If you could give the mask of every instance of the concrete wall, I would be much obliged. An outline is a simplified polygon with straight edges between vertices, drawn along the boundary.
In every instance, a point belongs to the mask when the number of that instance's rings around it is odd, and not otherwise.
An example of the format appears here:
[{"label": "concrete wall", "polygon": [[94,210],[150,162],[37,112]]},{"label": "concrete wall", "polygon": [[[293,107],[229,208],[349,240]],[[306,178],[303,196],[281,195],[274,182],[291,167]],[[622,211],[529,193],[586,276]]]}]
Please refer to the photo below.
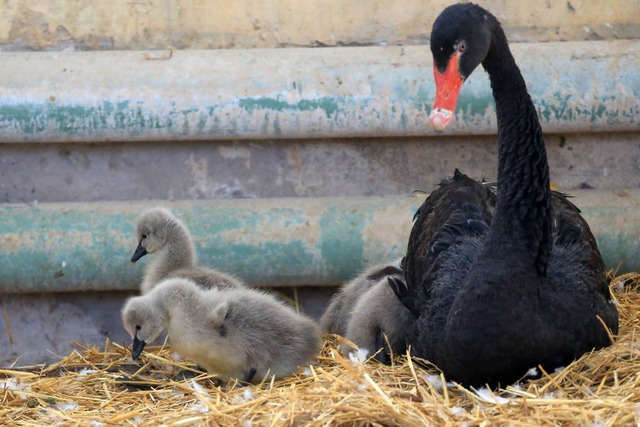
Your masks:
[{"label": "concrete wall", "polygon": [[[375,45],[424,44],[428,39],[432,22],[441,10],[452,2],[448,0],[282,0],[268,1],[254,0],[166,1],[136,0],[52,2],[48,0],[4,0],[0,2],[3,12],[0,16],[0,45],[6,50],[58,50],[69,48],[84,50],[261,48],[270,47],[356,46]],[[640,29],[640,7],[636,0],[595,1],[591,0],[490,0],[477,2],[494,12],[503,23],[512,41],[555,41],[636,38]]]},{"label": "concrete wall", "polygon": [[[456,167],[475,177],[496,178],[495,121],[484,76],[478,71],[463,89],[485,102],[475,123],[467,113],[449,134],[435,136],[421,120],[433,99],[428,40],[431,23],[449,0],[275,1],[241,0],[177,1],[52,2],[43,0],[0,0],[0,193],[0,220],[7,220],[16,204],[26,203],[41,211],[70,204],[96,203],[102,209],[114,209],[114,202],[177,201],[186,205],[220,199],[312,198],[311,203],[322,203],[324,197],[407,196],[415,189],[430,190]],[[583,0],[480,1],[500,18],[517,52],[538,107],[548,98],[543,91],[566,83],[572,96],[544,121],[553,184],[566,192],[595,188],[616,206],[638,206],[640,151],[637,48],[640,37],[640,2],[633,0],[598,2]],[[265,93],[298,94],[289,81],[304,82],[305,95],[332,97],[343,94],[361,100],[363,92],[381,104],[375,113],[384,116],[419,99],[414,128],[403,131],[401,117],[380,127],[380,121],[366,122],[356,114],[335,133],[326,120],[300,126],[301,132],[281,140],[272,121],[279,113],[273,105],[258,112],[271,120],[265,129],[248,127],[245,134],[152,133],[123,125],[124,137],[73,133],[74,116],[59,115],[57,125],[29,135],[29,122],[37,130],[43,116],[27,112],[17,118],[9,113],[16,102],[60,106],[81,92],[98,102],[145,93],[138,101],[153,105],[174,101],[188,89],[192,100],[200,96],[247,96],[247,86]],[[69,352],[71,340],[100,346],[106,336],[118,342],[129,341],[120,325],[119,309],[132,284],[116,287],[125,291],[87,291],[18,293],[27,290],[47,290],[47,283],[6,282],[0,284],[7,292],[0,294],[0,366],[20,358],[18,364],[41,362]],[[624,248],[640,240],[627,209],[610,224],[605,214],[592,211],[598,236],[611,236],[610,230],[623,230],[630,239],[604,237],[609,247]],[[304,311],[318,317],[333,289],[300,282],[297,287],[278,288],[302,304]],[[43,260],[25,256],[23,261],[10,257],[8,234],[17,236],[27,228],[18,224],[13,231],[0,233],[0,269],[6,272],[9,261],[36,265]],[[244,63],[229,59],[230,70],[247,69],[251,85],[243,83],[244,74],[234,71],[217,82],[208,65],[239,56],[258,59]],[[190,63],[180,59],[195,53],[187,49],[231,49],[235,52],[206,51],[196,74],[188,75]],[[292,47],[352,46],[334,51],[327,49],[291,51]],[[175,93],[148,94],[160,80]],[[80,68],[63,65],[74,54],[85,74],[69,76]],[[376,260],[360,258],[341,278]],[[374,64],[379,84],[371,85],[364,70]],[[634,259],[632,253],[616,252],[609,265],[617,269],[616,259]],[[114,264],[116,257],[97,252],[87,255]],[[313,118],[314,112],[292,110],[291,118]],[[241,53],[240,49],[281,48],[281,52],[252,51]],[[41,231],[63,237],[58,226]],[[566,60],[565,70],[544,70]],[[407,46],[405,59],[398,60],[402,49],[385,45]],[[133,233],[122,224],[122,242]],[[138,58],[140,64],[130,67],[124,58]],[[404,246],[406,239],[394,237],[396,249]],[[153,66],[158,80],[144,78]],[[394,105],[389,94],[406,96]],[[213,81],[205,92],[197,81]],[[123,262],[117,269],[142,268]],[[622,112],[616,117],[602,113],[609,109]],[[339,78],[323,79],[341,69]],[[584,55],[572,55],[579,44]],[[130,269],[121,277],[136,277]],[[220,259],[204,258],[214,266]],[[559,110],[584,113],[563,115]],[[100,80],[100,76],[110,73],[110,80]],[[267,56],[282,62],[267,63]],[[42,257],[46,250],[32,252]]]},{"label": "concrete wall", "polygon": [[[400,144],[397,138],[293,140],[198,142],[179,145],[169,142],[86,144],[41,144],[36,148],[23,144],[0,144],[0,203],[42,203],[84,201],[88,202],[136,200],[192,200],[226,198],[314,197],[403,195],[418,189],[429,191],[456,167],[475,177],[495,178],[497,149],[494,136],[444,136],[440,138],[415,137],[402,139]],[[562,189],[568,191],[584,188],[607,189],[640,188],[640,138],[633,132],[545,135],[553,181]]]}]

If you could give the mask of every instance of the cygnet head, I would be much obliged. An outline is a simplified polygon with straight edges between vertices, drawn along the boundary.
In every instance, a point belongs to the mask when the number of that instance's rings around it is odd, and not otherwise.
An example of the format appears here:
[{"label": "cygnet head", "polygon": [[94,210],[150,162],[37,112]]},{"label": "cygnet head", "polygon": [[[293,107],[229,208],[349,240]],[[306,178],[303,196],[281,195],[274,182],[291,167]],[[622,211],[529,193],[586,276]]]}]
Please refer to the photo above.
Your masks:
[{"label": "cygnet head", "polygon": [[122,318],[125,329],[130,333],[134,341],[133,344],[132,355],[133,359],[137,359],[141,353],[146,344],[154,341],[166,327],[167,321],[166,316],[158,305],[151,299],[145,296],[137,296],[129,299],[122,310]]},{"label": "cygnet head", "polygon": [[153,208],[140,216],[137,223],[135,232],[138,245],[131,259],[134,263],[145,255],[154,253],[161,249],[166,245],[171,234],[175,230],[179,228],[185,228],[183,224],[167,209],[163,208]]}]

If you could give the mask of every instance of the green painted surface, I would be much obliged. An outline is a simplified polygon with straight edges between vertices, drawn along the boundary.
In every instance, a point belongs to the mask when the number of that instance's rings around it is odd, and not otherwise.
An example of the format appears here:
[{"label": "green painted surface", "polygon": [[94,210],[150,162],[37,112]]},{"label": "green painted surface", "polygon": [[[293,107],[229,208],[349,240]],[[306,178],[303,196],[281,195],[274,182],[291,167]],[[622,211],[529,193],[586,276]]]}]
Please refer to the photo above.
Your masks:
[{"label": "green painted surface", "polygon": [[[411,115],[409,105],[426,114],[433,100],[433,95],[399,100],[390,107],[391,124],[381,118],[385,115],[375,106],[375,99],[362,99],[357,102],[341,97],[327,97],[290,104],[269,98],[239,99],[238,106],[218,105],[169,110],[160,114],[154,112],[154,107],[142,101],[121,102],[116,105],[108,101],[97,107],[75,104],[54,106],[48,103],[0,104],[0,128],[14,128],[22,141],[32,137],[50,135],[56,140],[63,138],[73,140],[77,137],[103,139],[122,139],[125,135],[128,140],[157,138],[159,133],[179,138],[197,138],[207,136],[211,138],[301,136],[325,132],[360,133],[367,134],[366,123],[378,123],[392,133],[407,129]],[[594,95],[588,106],[577,105],[576,96],[556,93],[547,98],[534,98],[543,127],[571,125],[567,128],[583,125],[591,131],[604,131],[640,129],[640,104],[619,108],[610,97]],[[458,115],[463,111],[460,126],[473,126],[477,123],[494,120],[493,99],[489,94],[479,98],[462,90],[458,105]],[[319,110],[326,116],[326,122],[315,123],[307,132],[301,128],[313,121],[303,113]],[[291,117],[283,122],[282,112],[300,114],[299,123],[293,131]],[[358,121],[353,130],[341,122]],[[227,120],[219,115],[228,110],[233,111]],[[257,128],[253,124],[257,116],[263,124]],[[338,116],[348,119],[337,120]],[[634,96],[640,97],[640,90]]]},{"label": "green painted surface", "polygon": [[610,196],[600,203],[593,203],[582,209],[591,227],[594,231],[606,265],[610,268],[619,272],[640,271],[640,200],[636,197],[621,197],[612,204]]},{"label": "green painted surface", "polygon": [[[216,52],[182,52],[168,63],[140,64],[138,57],[123,57],[122,62],[107,68],[99,65],[114,62],[109,53],[70,54],[79,77],[46,73],[37,66],[39,59],[45,56],[47,67],[68,67],[64,54],[51,60],[47,53],[25,53],[34,65],[27,74],[16,59],[3,63],[0,75],[0,142],[172,140],[242,138],[317,137],[433,134],[426,121],[435,94],[430,64],[422,46],[405,47],[405,54],[400,61],[392,48],[354,48],[354,61],[341,61],[344,50],[311,50],[297,59],[301,62],[283,70],[278,65],[287,55],[286,50],[228,53],[223,65],[216,65]],[[517,59],[546,132],[623,131],[640,129],[640,53],[634,45],[622,42],[593,42],[594,49],[588,44],[551,44],[536,48],[535,57],[528,51]],[[456,121],[447,129],[448,134],[490,134],[496,132],[494,104],[486,74],[479,68],[463,86],[460,94]],[[194,79],[178,78],[187,71]],[[96,87],[99,97],[87,88]],[[247,69],[247,64],[255,64],[256,69]],[[224,74],[215,68],[224,66]],[[558,48],[568,49],[559,55]]]},{"label": "green painted surface", "polygon": [[[421,200],[416,198],[361,197],[356,198],[223,200],[213,202],[111,203],[22,206],[1,206],[0,211],[0,292],[21,292],[134,289],[140,281],[146,258],[133,265],[129,259],[135,248],[133,229],[136,216],[145,209],[160,204],[168,207],[187,224],[193,234],[201,263],[237,274],[250,283],[263,286],[297,286],[336,285],[350,279],[370,263],[399,256],[404,252],[413,214]],[[578,191],[576,201],[593,229],[608,267],[623,271],[640,270],[640,191],[634,190],[625,198],[606,191]]]},{"label": "green painted surface", "polygon": [[362,271],[363,267],[364,243],[362,230],[367,220],[367,211],[355,208],[349,209],[344,206],[329,206],[326,213],[320,217],[320,224],[323,231],[320,246],[323,260],[325,260],[325,272],[332,276],[347,278],[352,277],[354,272]]},{"label": "green painted surface", "polygon": [[302,112],[319,110],[323,111],[328,119],[338,111],[340,105],[344,105],[344,100],[339,97],[323,97],[315,99],[309,99],[301,100],[295,103],[290,103],[278,98],[240,98],[238,101],[238,107],[250,114],[256,111],[293,111]]},{"label": "green painted surface", "polygon": [[[213,209],[209,206],[197,205],[187,211],[175,211],[190,226],[201,262],[206,265],[216,266],[225,270],[234,272],[251,283],[265,285],[276,283],[296,283],[303,279],[316,262],[313,249],[303,237],[287,238],[286,231],[302,225],[309,220],[304,210],[293,207],[282,207],[272,206],[267,209],[253,209],[249,203],[246,207],[230,207],[218,206]],[[271,241],[259,236],[266,230],[270,233],[275,231],[281,233],[283,240]]]},{"label": "green painted surface", "polygon": [[[397,249],[404,236],[390,235],[386,247],[376,248],[375,253],[369,254],[362,231],[369,218],[378,209],[389,206],[389,202],[379,198],[347,200],[335,199],[298,201],[294,199],[281,199],[273,201],[221,201],[214,203],[159,203],[172,209],[188,226],[194,238],[201,263],[236,274],[252,284],[265,286],[338,284],[359,272],[363,266],[363,258],[377,257],[389,259],[398,256]],[[84,205],[3,206],[0,213],[0,292],[18,292],[134,289],[141,279],[146,258],[133,265],[129,260],[136,246],[133,230],[137,214],[156,204],[105,203]],[[415,198],[391,199],[401,212],[417,208]],[[402,214],[403,219],[410,227],[410,216]]]}]

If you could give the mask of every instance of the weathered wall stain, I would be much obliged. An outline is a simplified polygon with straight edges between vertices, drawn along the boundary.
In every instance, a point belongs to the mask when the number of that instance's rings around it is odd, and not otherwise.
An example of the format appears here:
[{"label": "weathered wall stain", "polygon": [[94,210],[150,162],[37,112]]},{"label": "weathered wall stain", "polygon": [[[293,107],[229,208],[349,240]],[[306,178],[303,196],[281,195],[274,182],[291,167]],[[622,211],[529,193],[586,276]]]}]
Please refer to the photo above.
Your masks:
[{"label": "weathered wall stain", "polygon": [[[101,2],[83,0],[71,2],[53,2],[46,0],[4,0],[0,20],[0,50],[61,50],[70,48],[84,50],[254,48],[305,46],[357,46],[387,44],[427,44],[432,23],[439,12],[452,2],[448,0],[408,0],[310,1],[288,0],[265,1],[245,0],[206,1],[191,0],[154,2],[144,0]],[[606,40],[637,37],[640,30],[640,7],[636,0],[613,0],[605,2],[573,0],[569,9],[565,0],[525,0],[517,2],[479,1],[501,19],[512,41]]]}]

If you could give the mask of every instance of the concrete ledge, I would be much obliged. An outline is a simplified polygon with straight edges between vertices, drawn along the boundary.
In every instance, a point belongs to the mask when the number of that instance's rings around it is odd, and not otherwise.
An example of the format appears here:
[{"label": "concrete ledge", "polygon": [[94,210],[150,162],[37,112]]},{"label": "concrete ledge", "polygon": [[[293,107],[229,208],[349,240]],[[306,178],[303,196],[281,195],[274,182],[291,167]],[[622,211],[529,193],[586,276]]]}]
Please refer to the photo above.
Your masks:
[{"label": "concrete ledge", "polygon": [[[0,53],[0,142],[74,142],[299,138],[316,138],[435,135],[428,125],[427,118],[435,93],[432,77],[431,55],[427,46],[353,48],[113,52]],[[638,41],[620,41],[513,44],[514,53],[525,76],[545,132],[637,131],[640,127],[640,52]],[[479,69],[462,88],[456,119],[446,134],[494,134],[496,130],[494,106],[486,74]]]},{"label": "concrete ledge", "polygon": [[[238,199],[196,202],[79,203],[75,204],[5,205],[0,207],[0,293],[135,289],[140,280],[145,260],[133,265],[128,261],[136,245],[133,234],[135,218],[144,209],[159,205],[167,206],[186,222],[195,238],[202,264],[220,268],[238,275],[253,284],[264,286],[313,286],[336,285],[350,279],[366,265],[401,255],[405,251],[413,213],[423,199],[414,197],[361,197],[347,198]],[[596,236],[608,266],[623,271],[640,270],[640,189],[619,193],[592,190],[577,192],[575,202],[583,211]]]}]

